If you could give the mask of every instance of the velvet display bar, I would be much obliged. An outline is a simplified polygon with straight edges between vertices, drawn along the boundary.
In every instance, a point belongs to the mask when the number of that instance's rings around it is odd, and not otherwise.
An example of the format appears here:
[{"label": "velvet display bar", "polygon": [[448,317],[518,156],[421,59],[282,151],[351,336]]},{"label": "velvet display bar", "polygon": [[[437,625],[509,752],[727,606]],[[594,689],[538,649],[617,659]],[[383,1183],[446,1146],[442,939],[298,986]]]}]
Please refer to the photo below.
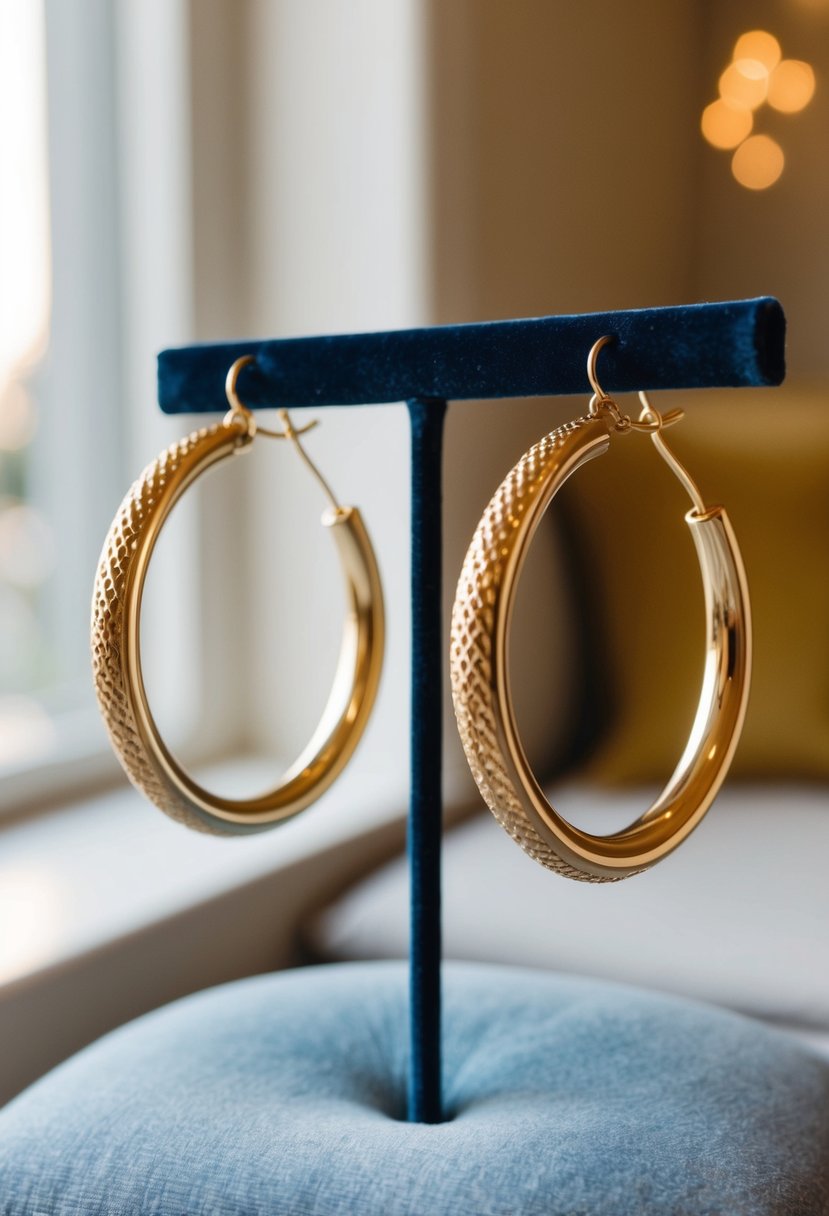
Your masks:
[{"label": "velvet display bar", "polygon": [[780,304],[771,297],[729,302],[361,334],[210,344],[163,351],[158,358],[159,401],[166,414],[225,412],[225,375],[236,358],[252,354],[256,363],[242,370],[238,384],[241,399],[251,408],[407,403],[411,424],[411,596],[412,614],[409,848],[411,881],[409,1121],[438,1123],[442,1119],[440,1037],[441,989],[440,955],[441,726],[444,653],[441,634],[441,459],[443,424],[447,400],[585,393],[587,387],[586,356],[595,339],[610,333],[616,341],[601,351],[598,372],[605,392],[776,385],[784,378],[785,318]]},{"label": "velvet display bar", "polygon": [[424,399],[450,400],[582,393],[586,389],[585,364],[587,352],[598,337],[611,333],[617,340],[602,351],[599,366],[602,387],[611,392],[646,390],[775,385],[783,380],[785,320],[781,305],[771,297],[740,301],[360,334],[214,344],[163,351],[159,357],[159,401],[164,412],[173,414],[225,410],[224,376],[235,358],[253,354],[257,364],[240,373],[239,392],[249,407],[371,404]]}]

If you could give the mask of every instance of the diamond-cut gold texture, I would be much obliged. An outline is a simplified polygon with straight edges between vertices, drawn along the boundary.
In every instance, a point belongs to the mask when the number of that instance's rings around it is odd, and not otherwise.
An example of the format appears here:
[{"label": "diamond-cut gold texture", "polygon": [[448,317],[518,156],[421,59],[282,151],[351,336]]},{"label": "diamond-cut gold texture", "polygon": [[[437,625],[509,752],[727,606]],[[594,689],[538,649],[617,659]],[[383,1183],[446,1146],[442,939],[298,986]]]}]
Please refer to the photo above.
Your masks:
[{"label": "diamond-cut gold texture", "polygon": [[590,421],[585,417],[565,424],[544,437],[528,451],[500,485],[479,522],[462,567],[453,609],[451,629],[450,666],[454,708],[460,736],[472,774],[489,809],[508,834],[535,860],[550,870],[577,880],[591,882],[614,881],[584,873],[561,859],[539,835],[526,813],[518,793],[509,776],[500,744],[492,679],[492,645],[493,607],[503,588],[505,573],[518,536],[518,525],[570,436]]},{"label": "diamond-cut gold texture", "polygon": [[222,424],[194,432],[173,444],[145,469],[129,490],[120,507],[104,543],[95,580],[92,605],[91,646],[93,677],[98,704],[112,744],[131,782],[169,816],[198,831],[214,833],[218,831],[196,816],[188,804],[150,761],[139,731],[124,664],[124,639],[126,590],[137,552],[173,478],[188,472],[205,440],[221,432]]}]

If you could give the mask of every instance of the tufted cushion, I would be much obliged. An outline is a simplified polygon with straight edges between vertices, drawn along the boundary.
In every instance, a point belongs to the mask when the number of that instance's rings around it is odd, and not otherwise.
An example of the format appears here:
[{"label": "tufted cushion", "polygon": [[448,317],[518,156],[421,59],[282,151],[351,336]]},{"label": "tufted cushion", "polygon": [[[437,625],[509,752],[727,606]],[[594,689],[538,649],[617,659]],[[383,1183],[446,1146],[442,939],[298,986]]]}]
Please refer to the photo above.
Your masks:
[{"label": "tufted cushion", "polygon": [[0,1112],[0,1211],[6,1216],[139,1216],[208,1216],[443,1215],[514,1213],[570,1216],[819,1214],[829,1210],[829,1067],[783,1036],[731,1013],[617,986],[514,969],[455,964],[446,968],[444,1088],[450,1121],[436,1127],[404,1124],[406,973],[402,964],[352,964],[255,978],[188,998],[112,1034],[52,1073]]}]

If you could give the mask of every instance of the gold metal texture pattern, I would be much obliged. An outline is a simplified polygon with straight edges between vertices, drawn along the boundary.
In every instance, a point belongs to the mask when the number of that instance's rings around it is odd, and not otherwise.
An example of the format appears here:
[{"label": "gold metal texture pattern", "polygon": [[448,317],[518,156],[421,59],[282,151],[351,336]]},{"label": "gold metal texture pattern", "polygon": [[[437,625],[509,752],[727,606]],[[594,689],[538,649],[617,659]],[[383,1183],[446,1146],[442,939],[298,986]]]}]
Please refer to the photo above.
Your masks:
[{"label": "gold metal texture pattern", "polygon": [[484,512],[467,553],[458,584],[451,627],[451,680],[456,718],[467,760],[485,802],[506,831],[540,864],[567,877],[588,882],[615,881],[642,872],[676,848],[702,819],[725,778],[744,720],[750,677],[751,628],[746,581],[737,543],[724,509],[718,506],[700,510],[697,488],[665,444],[660,430],[678,415],[662,416],[643,398],[643,410],[635,429],[650,432],[657,449],[698,504],[685,515],[696,548],[704,587],[706,622],[704,674],[698,707],[688,742],[672,777],[656,802],[634,823],[613,835],[597,836],[571,825],[549,804],[530,767],[518,734],[510,686],[508,641],[515,591],[528,548],[544,512],[568,476],[587,461],[607,451],[612,433],[632,427],[616,408],[603,409],[558,428],[531,448],[505,478]]},{"label": "gold metal texture pattern", "polygon": [[196,431],[172,445],[145,469],[124,499],[104,543],[95,582],[92,609],[91,645],[94,681],[98,703],[114,749],[132,783],[169,816],[197,830],[217,834],[239,834],[266,829],[303,810],[326,790],[351,757],[368,719],[379,684],[384,643],[384,615],[382,590],[374,552],[358,510],[352,506],[327,510],[321,519],[335,541],[347,591],[347,607],[335,680],[319,725],[302,753],[273,791],[244,802],[211,795],[185,772],[163,742],[149,707],[142,677],[140,650],[140,613],[146,573],[159,533],[174,505],[194,480],[216,463],[248,448],[257,432],[255,426],[241,426],[230,413],[222,423]]}]

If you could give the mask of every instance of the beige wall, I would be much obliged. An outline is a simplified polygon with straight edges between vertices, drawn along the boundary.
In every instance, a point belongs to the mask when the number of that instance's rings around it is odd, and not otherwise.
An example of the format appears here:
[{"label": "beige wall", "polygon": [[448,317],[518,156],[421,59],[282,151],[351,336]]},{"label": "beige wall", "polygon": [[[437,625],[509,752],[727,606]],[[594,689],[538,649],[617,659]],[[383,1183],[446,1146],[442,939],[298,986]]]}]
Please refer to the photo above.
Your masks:
[{"label": "beige wall", "polygon": [[[414,0],[293,3],[288,0],[202,0],[192,4],[195,149],[196,250],[203,303],[199,315],[199,337],[280,336],[416,325],[428,321],[422,58],[420,6]],[[236,667],[228,703],[226,744],[274,754],[276,762],[290,762],[308,737],[325,700],[336,659],[342,597],[333,546],[318,524],[324,502],[294,455],[281,445],[262,443],[238,467],[221,472],[225,495],[211,487],[203,531],[205,546],[226,571],[225,594],[206,610],[225,619],[225,651],[209,661]],[[364,743],[344,778],[358,800],[367,781],[405,790],[408,685],[407,486],[408,444],[405,411],[397,410],[327,411],[307,446],[344,502],[356,503],[364,513],[382,564],[389,619],[388,657],[380,701]],[[244,504],[245,528],[229,529],[222,514],[227,501]]]},{"label": "beige wall", "polygon": [[[765,195],[751,194],[732,182],[726,156],[704,146],[698,120],[738,32],[767,18],[791,55],[807,54],[794,14],[773,7],[634,0],[622,7],[589,0],[574,6],[548,0],[352,0],[312,0],[299,6],[286,0],[204,0],[192,5],[196,142],[194,164],[200,336],[282,335],[660,304],[779,291],[793,320],[792,361],[798,375],[823,375],[822,315],[826,165],[817,173],[810,151],[825,119],[826,96],[801,118],[784,120],[790,164],[782,181]],[[209,509],[209,542],[245,596],[243,627],[249,641],[224,657],[239,669],[231,705],[237,738],[290,759],[306,737],[324,698],[337,647],[339,587],[334,561],[316,523],[319,501],[288,453],[263,447],[226,493],[248,499],[254,521],[245,535],[221,539],[221,497]],[[346,500],[360,503],[377,544],[389,602],[389,653],[379,711],[347,778],[358,798],[361,782],[379,777],[405,797],[408,699],[408,514],[406,421],[402,408],[328,413],[309,446]],[[582,403],[455,404],[447,425],[445,596],[448,612],[465,547],[484,504],[514,459],[546,428],[558,424]],[[531,753],[541,762],[573,695],[568,606],[552,549],[535,557],[524,591],[526,653],[515,657]],[[448,791],[454,798],[470,792],[447,699]],[[238,626],[238,595],[210,609],[226,612],[229,638]]]},{"label": "beige wall", "polygon": [[639,0],[620,6],[587,0],[577,5],[537,0],[461,0],[445,5],[438,0],[429,7],[433,73],[430,103],[434,153],[432,186],[434,225],[433,295],[435,316],[439,322],[677,303],[686,296],[693,271],[687,233],[693,226],[697,142],[681,134],[696,122],[698,4],[676,0],[667,6]]},{"label": "beige wall", "polygon": [[[433,3],[429,10],[433,317],[442,322],[666,304],[690,298],[691,250],[683,235],[693,223],[696,142],[676,135],[697,120],[693,46],[697,38],[697,5],[633,3],[614,9],[596,0],[574,6],[535,0],[463,0],[452,4]],[[447,427],[445,602],[448,616],[462,557],[484,505],[512,463],[541,434],[583,408],[581,400],[454,405]],[[514,683],[519,720],[533,760],[542,767],[571,708],[578,679],[571,643],[573,605],[559,579],[553,534],[546,550],[538,545],[522,582],[519,619],[513,632]],[[449,711],[447,745],[450,774],[463,774],[464,765]]]}]

